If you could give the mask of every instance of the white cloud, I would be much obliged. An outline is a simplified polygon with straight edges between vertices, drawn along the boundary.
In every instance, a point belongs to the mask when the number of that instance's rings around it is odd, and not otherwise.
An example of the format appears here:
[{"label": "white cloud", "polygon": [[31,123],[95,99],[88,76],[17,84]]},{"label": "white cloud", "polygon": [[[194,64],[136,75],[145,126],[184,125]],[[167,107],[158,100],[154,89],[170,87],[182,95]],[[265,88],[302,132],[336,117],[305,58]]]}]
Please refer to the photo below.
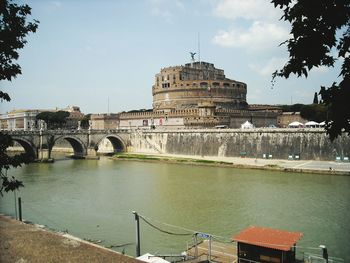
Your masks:
[{"label": "white cloud", "polygon": [[175,13],[179,11],[184,11],[185,9],[183,2],[180,0],[150,0],[149,2],[151,6],[151,14],[155,16],[158,16],[162,18],[167,22],[171,23],[173,22],[174,14]]},{"label": "white cloud", "polygon": [[233,19],[242,18],[250,20],[269,21],[277,21],[282,15],[282,11],[273,7],[275,6],[269,2],[271,1],[263,0],[221,0],[217,5],[214,10],[214,15],[220,17],[229,19]]},{"label": "white cloud", "polygon": [[248,29],[236,28],[235,27],[228,31],[224,30],[220,30],[213,38],[213,43],[225,47],[241,47],[252,50],[265,50],[269,48],[276,47],[283,41],[287,39],[289,33],[286,29],[280,26],[275,24],[262,22],[258,21],[254,21]]},{"label": "white cloud", "polygon": [[[273,75],[272,74],[272,73],[283,68],[283,66],[287,63],[288,59],[289,58],[277,57],[272,57],[272,58],[268,60],[263,66],[260,62],[260,64],[253,63],[248,65],[250,69],[251,69],[256,72],[260,75],[264,77]],[[315,67],[309,72],[311,73],[320,74],[328,72],[329,69],[325,66],[321,66],[319,67]]]},{"label": "white cloud", "polygon": [[271,76],[273,72],[274,72],[277,70],[282,68],[287,61],[287,58],[275,57],[274,57],[269,60],[264,65],[250,64],[249,67],[260,75],[263,76]]}]

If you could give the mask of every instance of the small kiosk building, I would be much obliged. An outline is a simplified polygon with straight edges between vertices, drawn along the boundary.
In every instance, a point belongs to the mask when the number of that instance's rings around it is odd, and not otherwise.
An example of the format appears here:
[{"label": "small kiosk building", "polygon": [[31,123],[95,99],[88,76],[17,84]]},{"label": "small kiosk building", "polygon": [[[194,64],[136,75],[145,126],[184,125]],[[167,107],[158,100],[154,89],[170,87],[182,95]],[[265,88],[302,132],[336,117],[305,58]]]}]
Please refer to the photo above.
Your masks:
[{"label": "small kiosk building", "polygon": [[233,240],[237,242],[237,249],[238,263],[245,263],[258,262],[269,263],[267,262],[276,263],[295,263],[295,246],[297,241],[301,238],[303,234],[299,232],[291,232],[263,227],[251,226],[233,237]]}]

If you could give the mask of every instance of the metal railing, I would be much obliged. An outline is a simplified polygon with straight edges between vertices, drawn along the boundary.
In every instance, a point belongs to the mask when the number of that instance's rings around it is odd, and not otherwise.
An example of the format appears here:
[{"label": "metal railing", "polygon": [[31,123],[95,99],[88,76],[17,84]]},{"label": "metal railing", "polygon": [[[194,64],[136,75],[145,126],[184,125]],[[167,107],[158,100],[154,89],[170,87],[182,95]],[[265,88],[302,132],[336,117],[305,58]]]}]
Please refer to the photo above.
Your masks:
[{"label": "metal railing", "polygon": [[327,260],[320,255],[308,253],[304,253],[303,263],[342,263],[346,262],[342,259],[341,258],[329,257],[328,260]]}]

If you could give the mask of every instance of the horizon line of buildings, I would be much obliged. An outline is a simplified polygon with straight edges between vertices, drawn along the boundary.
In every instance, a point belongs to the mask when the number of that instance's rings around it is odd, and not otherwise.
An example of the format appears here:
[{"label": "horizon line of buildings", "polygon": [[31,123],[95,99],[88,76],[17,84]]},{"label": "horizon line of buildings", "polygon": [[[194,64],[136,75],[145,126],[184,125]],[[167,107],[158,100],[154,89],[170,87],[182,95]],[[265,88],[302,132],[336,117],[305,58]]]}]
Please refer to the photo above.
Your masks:
[{"label": "horizon line of buildings", "polygon": [[[152,109],[146,110],[134,110],[126,112],[91,114],[88,128],[97,130],[110,129],[151,129],[160,128],[164,129],[175,128],[202,128],[217,127],[240,128],[242,124],[248,121],[256,127],[286,127],[290,121],[306,122],[297,113],[291,114],[282,113],[282,109],[277,105],[265,105],[259,104],[249,105],[246,100],[247,87],[245,83],[227,78],[224,74],[224,70],[216,68],[212,63],[193,61],[182,66],[172,66],[163,68],[155,76],[152,92],[153,98]],[[32,130],[42,128],[36,118],[37,114],[44,111],[58,111],[58,108],[47,110],[16,110],[0,115],[0,130]],[[84,115],[77,106],[70,106],[64,109],[70,113],[65,128],[74,129],[80,129]]]},{"label": "horizon line of buildings", "polygon": [[[36,130],[42,128],[46,129],[46,126],[41,127],[40,120],[35,119],[37,115],[42,112],[56,112],[60,110],[68,111],[70,114],[65,125],[66,129],[78,129],[89,128],[95,130],[131,129],[174,128],[186,128],[184,124],[187,120],[184,115],[188,116],[189,111],[174,111],[170,113],[159,112],[155,113],[151,110],[142,109],[140,110],[132,110],[127,112],[111,113],[105,113],[85,114],[81,112],[79,106],[69,106],[62,109],[57,108],[53,109],[29,109],[13,110],[4,114],[0,114],[0,130],[21,130],[25,131]],[[292,122],[306,123],[308,120],[304,119],[300,116],[300,112],[282,112],[282,110],[278,109],[279,105],[269,105],[255,104],[248,107],[252,109],[265,108],[274,111],[278,110],[280,114],[277,117],[277,124],[271,124],[264,126],[257,126],[253,118],[236,118],[237,126],[234,128],[240,128],[245,121],[249,121],[256,127],[271,127],[286,128]],[[80,124],[85,115],[90,115],[90,120],[89,127],[81,127]],[[218,124],[210,127],[228,128],[231,127],[218,121],[211,124]],[[188,126],[188,128],[203,128],[203,126]],[[191,110],[193,115],[198,114],[198,110]],[[236,112],[232,111],[231,113],[239,114],[243,112]]]}]

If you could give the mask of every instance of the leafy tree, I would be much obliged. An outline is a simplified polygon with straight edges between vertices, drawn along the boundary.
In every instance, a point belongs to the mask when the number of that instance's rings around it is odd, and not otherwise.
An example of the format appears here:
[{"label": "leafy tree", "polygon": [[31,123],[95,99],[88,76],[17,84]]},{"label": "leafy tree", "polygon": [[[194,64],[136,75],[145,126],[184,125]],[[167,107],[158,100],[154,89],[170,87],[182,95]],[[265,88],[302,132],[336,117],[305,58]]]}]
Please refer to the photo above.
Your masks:
[{"label": "leafy tree", "polygon": [[46,112],[42,112],[37,115],[36,114],[36,118],[37,120],[41,120],[45,121],[46,124],[49,125],[50,121],[52,118],[52,116],[53,112],[44,111]]},{"label": "leafy tree", "polygon": [[81,120],[81,126],[84,130],[85,129],[89,128],[89,122],[91,119],[91,114],[86,114]]},{"label": "leafy tree", "polygon": [[318,96],[317,92],[315,92],[313,102],[313,104],[318,104],[319,103],[318,100]]},{"label": "leafy tree", "polygon": [[295,104],[293,105],[281,105],[281,108],[283,112],[300,112],[301,117],[308,120],[312,120],[317,122],[321,122],[326,120],[327,118],[327,106],[323,104],[312,104],[308,105],[300,104]]},{"label": "leafy tree", "polygon": [[329,112],[326,127],[327,132],[332,140],[345,131],[350,135],[350,108],[348,105],[350,98],[350,0],[272,0],[273,5],[282,9],[284,13],[282,19],[289,22],[292,27],[291,32],[291,38],[282,43],[286,45],[289,52],[289,60],[281,70],[277,71],[273,74],[273,80],[277,77],[282,77],[287,78],[292,74],[308,77],[308,72],[313,68],[322,66],[333,67],[337,59],[343,64],[339,75],[341,79],[339,83],[334,82],[331,87],[321,87],[320,93],[323,103],[325,103]]},{"label": "leafy tree", "polygon": [[[25,38],[29,33],[36,32],[39,23],[36,19],[32,22],[26,22],[27,16],[31,15],[31,8],[27,5],[18,5],[10,0],[0,0],[0,75],[0,81],[6,80],[10,81],[18,75],[22,73],[21,68],[16,62],[19,57],[18,50],[22,49],[27,42]],[[0,98],[7,101],[10,101],[10,96],[6,93],[0,91]]]},{"label": "leafy tree", "polygon": [[56,112],[53,116],[54,118],[54,123],[56,123],[57,127],[58,127],[62,128],[64,124],[65,124],[67,119],[70,115],[70,113],[66,111],[60,111]]},{"label": "leafy tree", "polygon": [[[29,33],[36,32],[39,23],[36,19],[32,22],[27,22],[27,18],[31,13],[31,8],[27,5],[19,5],[10,0],[0,0],[0,84],[4,81],[11,81],[18,75],[22,73],[21,68],[16,62],[19,56],[18,50],[22,49],[27,42],[25,38]],[[28,156],[24,154],[11,157],[6,154],[6,149],[14,144],[10,135],[0,132],[0,179],[1,183],[0,188],[0,195],[2,195],[4,190],[6,192],[16,190],[23,185],[23,183],[7,175],[7,171],[12,167],[17,167],[29,161]],[[8,93],[0,91],[0,100],[10,101],[10,97]]]},{"label": "leafy tree", "polygon": [[37,115],[35,119],[39,119],[45,121],[49,129],[62,128],[66,122],[66,120],[70,115],[70,113],[66,111],[49,112],[47,110],[46,112],[42,112]]},{"label": "leafy tree", "polygon": [[303,104],[295,104],[291,105],[282,105],[281,107],[283,112],[300,112],[302,107],[303,107]]},{"label": "leafy tree", "polygon": [[321,122],[327,119],[327,108],[325,105],[321,104],[311,104],[309,105],[303,105],[300,111],[300,113],[301,117],[308,120],[312,120],[317,122]]}]

